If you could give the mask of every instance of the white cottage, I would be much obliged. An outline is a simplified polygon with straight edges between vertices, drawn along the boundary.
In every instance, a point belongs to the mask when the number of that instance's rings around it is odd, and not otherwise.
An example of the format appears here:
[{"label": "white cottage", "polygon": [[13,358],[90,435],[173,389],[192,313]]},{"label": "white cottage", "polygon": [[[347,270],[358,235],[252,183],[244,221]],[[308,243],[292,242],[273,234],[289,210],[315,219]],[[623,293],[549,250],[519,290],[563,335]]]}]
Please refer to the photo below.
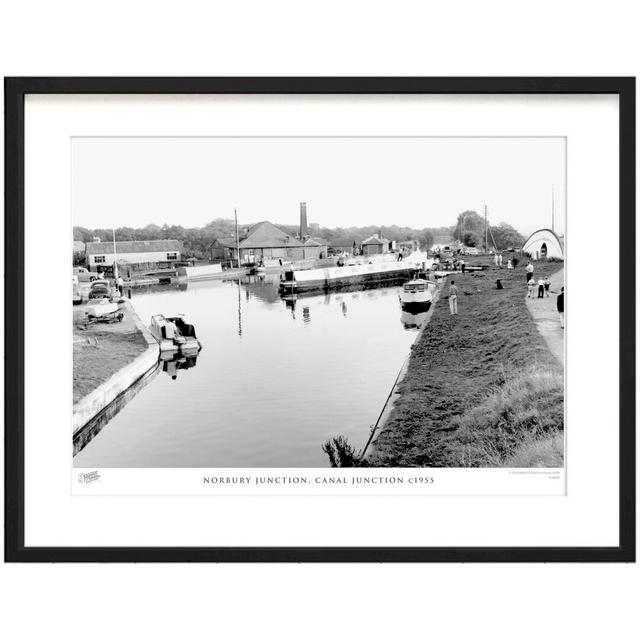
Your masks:
[{"label": "white cottage", "polygon": [[100,268],[112,267],[116,258],[119,265],[129,265],[135,268],[141,265],[164,265],[180,260],[182,251],[180,242],[176,240],[150,240],[148,241],[119,241],[115,243],[115,253],[113,242],[91,242],[86,244],[86,255],[88,268],[92,271],[100,270]]}]

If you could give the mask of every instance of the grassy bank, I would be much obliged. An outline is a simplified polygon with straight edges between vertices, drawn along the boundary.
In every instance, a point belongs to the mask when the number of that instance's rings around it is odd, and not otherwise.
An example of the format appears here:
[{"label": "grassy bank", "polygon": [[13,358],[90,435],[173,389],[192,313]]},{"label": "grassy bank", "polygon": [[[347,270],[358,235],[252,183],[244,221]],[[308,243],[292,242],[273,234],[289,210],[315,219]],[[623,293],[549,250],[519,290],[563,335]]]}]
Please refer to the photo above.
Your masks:
[{"label": "grassy bank", "polygon": [[[487,467],[506,466],[561,466],[563,457],[563,371],[539,333],[527,308],[524,263],[515,270],[493,269],[480,273],[453,276],[460,293],[458,300],[459,316],[449,315],[447,286],[436,306],[431,321],[413,347],[407,374],[398,388],[400,394],[368,460],[371,465],[382,466]],[[554,263],[536,263],[535,278],[551,274],[562,266]],[[496,290],[496,278],[502,279],[504,290]]]},{"label": "grassy bank", "polygon": [[136,357],[146,350],[147,344],[142,334],[137,328],[130,315],[125,312],[125,319],[120,323],[108,324],[100,323],[91,325],[84,330],[84,313],[87,305],[74,306],[73,379],[73,400],[74,404],[109,378],[123,367],[134,361]]}]

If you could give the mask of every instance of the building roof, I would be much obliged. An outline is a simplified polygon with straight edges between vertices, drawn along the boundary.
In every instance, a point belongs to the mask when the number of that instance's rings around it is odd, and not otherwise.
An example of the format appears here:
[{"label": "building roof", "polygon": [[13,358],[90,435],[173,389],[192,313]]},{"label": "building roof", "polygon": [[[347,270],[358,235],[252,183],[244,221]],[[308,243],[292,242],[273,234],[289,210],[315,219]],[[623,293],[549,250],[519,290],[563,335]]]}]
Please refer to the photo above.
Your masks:
[{"label": "building roof", "polygon": [[375,235],[374,235],[362,241],[361,245],[380,245],[387,244],[391,241],[385,238],[380,238]]},{"label": "building roof", "polygon": [[304,242],[304,246],[313,246],[320,247],[325,246],[327,245],[326,241],[323,240],[318,238],[309,238]]},{"label": "building roof", "polygon": [[83,252],[85,249],[85,243],[81,241],[73,241],[73,252]]},{"label": "building roof", "polygon": [[353,238],[337,238],[328,242],[328,246],[333,247],[353,247],[354,243],[356,245],[359,243]]},{"label": "building roof", "polygon": [[[155,252],[182,252],[180,240],[149,240],[147,241],[116,241],[116,251],[118,254]],[[113,254],[113,242],[91,242],[86,244],[86,251],[87,255],[92,255]]]},{"label": "building roof", "polygon": [[248,235],[240,242],[240,247],[248,249],[255,248],[294,247],[302,247],[303,243],[293,236],[275,225],[267,221],[263,221],[250,227]]},{"label": "building roof", "polygon": [[229,248],[236,248],[236,239],[232,237],[229,238],[216,238],[210,246],[219,246]]}]

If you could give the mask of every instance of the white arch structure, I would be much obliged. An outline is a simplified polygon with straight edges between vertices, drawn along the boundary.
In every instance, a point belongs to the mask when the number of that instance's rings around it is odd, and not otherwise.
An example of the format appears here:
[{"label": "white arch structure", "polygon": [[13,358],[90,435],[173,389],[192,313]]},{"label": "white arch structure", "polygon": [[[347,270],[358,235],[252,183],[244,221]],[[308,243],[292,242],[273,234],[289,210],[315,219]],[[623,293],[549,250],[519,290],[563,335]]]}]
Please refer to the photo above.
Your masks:
[{"label": "white arch structure", "polygon": [[563,242],[555,232],[550,229],[545,228],[538,230],[531,234],[522,247],[522,252],[529,254],[535,259],[557,258],[564,259],[564,249]]}]

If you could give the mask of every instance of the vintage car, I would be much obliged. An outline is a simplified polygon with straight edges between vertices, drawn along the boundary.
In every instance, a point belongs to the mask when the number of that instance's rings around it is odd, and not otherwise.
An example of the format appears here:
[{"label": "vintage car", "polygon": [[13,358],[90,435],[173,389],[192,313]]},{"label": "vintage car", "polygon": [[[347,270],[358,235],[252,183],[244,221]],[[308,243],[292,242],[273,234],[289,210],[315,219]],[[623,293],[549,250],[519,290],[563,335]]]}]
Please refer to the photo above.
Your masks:
[{"label": "vintage car", "polygon": [[111,298],[112,294],[112,289],[110,284],[108,280],[104,279],[99,279],[93,281],[90,286],[89,294],[88,295],[89,299],[104,298]]},{"label": "vintage car", "polygon": [[74,266],[72,272],[73,276],[77,277],[79,283],[91,282],[95,280],[100,278],[100,274],[96,272],[92,272],[83,267]]}]

